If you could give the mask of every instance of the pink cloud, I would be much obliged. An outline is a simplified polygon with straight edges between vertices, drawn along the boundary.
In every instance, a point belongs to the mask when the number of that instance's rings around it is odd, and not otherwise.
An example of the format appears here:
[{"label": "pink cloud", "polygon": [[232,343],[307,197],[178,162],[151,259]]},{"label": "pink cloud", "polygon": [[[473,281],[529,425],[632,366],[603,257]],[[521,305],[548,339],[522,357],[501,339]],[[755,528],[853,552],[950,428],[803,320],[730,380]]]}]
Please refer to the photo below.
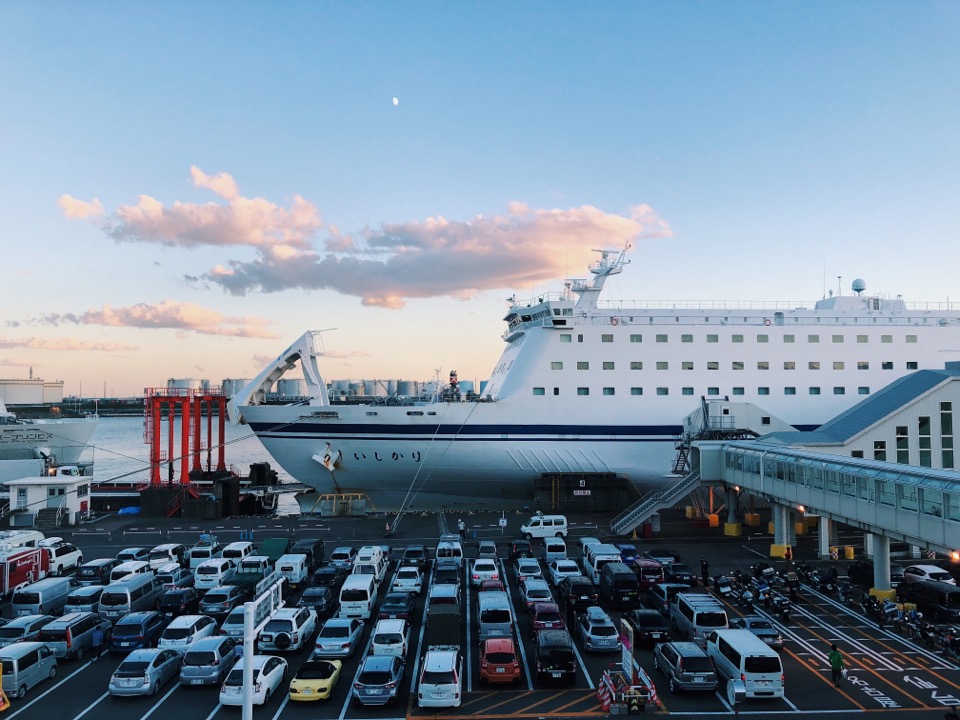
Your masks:
[{"label": "pink cloud", "polygon": [[44,350],[76,350],[109,352],[126,351],[135,351],[140,349],[136,346],[117,343],[109,343],[85,341],[72,338],[54,338],[50,339],[33,337],[20,338],[0,339],[0,348],[4,349],[21,348]]},{"label": "pink cloud", "polygon": [[58,199],[58,204],[67,218],[74,219],[83,219],[91,217],[97,217],[103,214],[103,207],[101,202],[96,198],[90,202],[79,200],[69,195],[65,194]]}]

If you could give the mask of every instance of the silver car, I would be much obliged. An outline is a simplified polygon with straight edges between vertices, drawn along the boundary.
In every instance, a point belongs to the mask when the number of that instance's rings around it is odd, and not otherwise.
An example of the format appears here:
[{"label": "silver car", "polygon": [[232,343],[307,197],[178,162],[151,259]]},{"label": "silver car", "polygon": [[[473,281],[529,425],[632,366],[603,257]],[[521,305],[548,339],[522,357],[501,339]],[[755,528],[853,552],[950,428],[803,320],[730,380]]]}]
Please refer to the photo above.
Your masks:
[{"label": "silver car", "polygon": [[364,628],[364,622],[355,618],[331,618],[324,625],[317,636],[313,653],[313,658],[341,658],[351,656],[360,642]]},{"label": "silver car", "polygon": [[199,639],[185,652],[181,666],[179,682],[184,686],[195,686],[218,685],[223,682],[239,657],[234,639],[226,636],[211,636]]},{"label": "silver car", "polygon": [[729,625],[732,628],[746,629],[754,634],[772,648],[780,650],[783,646],[783,637],[780,631],[771,622],[760,616],[748,616],[741,618],[737,618],[730,620]]},{"label": "silver car", "polygon": [[108,687],[108,692],[115,696],[155,695],[162,686],[178,675],[181,663],[181,656],[178,652],[168,649],[139,649],[129,654],[111,676]]},{"label": "silver car", "polygon": [[16,618],[0,628],[0,647],[5,647],[14,643],[36,640],[41,629],[55,619],[52,615],[28,615]]}]

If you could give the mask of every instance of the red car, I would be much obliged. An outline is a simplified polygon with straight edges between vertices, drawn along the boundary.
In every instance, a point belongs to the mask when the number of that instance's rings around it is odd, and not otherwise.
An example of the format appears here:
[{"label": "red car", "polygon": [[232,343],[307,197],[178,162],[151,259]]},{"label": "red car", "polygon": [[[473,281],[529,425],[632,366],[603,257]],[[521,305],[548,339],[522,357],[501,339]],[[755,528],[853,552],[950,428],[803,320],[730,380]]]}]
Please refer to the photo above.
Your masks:
[{"label": "red car", "polygon": [[515,683],[520,680],[521,672],[514,641],[510,638],[491,638],[482,642],[480,652],[480,683]]},{"label": "red car", "polygon": [[531,610],[532,626],[534,631],[545,629],[565,629],[565,622],[556,603],[550,602],[539,602],[534,604]]},{"label": "red car", "polygon": [[478,592],[491,591],[503,591],[505,590],[503,582],[499,579],[489,579],[481,581]]},{"label": "red car", "polygon": [[640,589],[645,590],[651,586],[665,581],[665,575],[663,566],[655,560],[643,558],[639,558],[634,561],[632,568],[637,577]]}]

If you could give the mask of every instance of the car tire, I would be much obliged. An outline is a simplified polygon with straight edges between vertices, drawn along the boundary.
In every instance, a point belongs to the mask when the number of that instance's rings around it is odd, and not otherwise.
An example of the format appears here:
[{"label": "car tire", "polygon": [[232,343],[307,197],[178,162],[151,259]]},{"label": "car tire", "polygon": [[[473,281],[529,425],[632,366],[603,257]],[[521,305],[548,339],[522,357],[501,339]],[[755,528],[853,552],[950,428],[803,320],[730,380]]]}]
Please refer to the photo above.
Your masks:
[{"label": "car tire", "polygon": [[159,682],[157,681],[152,684],[149,695],[154,696],[158,693],[159,689]]},{"label": "car tire", "polygon": [[[83,660],[82,659],[84,655],[84,648],[81,646],[77,648],[77,649],[74,656],[77,661]],[[106,643],[106,638],[105,641]]]},{"label": "car tire", "polygon": [[63,566],[57,566],[55,569],[53,574],[58,577],[62,575],[63,573]]},{"label": "car tire", "polygon": [[269,701],[271,696],[271,692],[270,688],[267,688],[264,695],[264,699],[262,705],[266,705]]},{"label": "car tire", "polygon": [[52,666],[48,675],[49,680],[50,679],[54,679],[55,678],[57,673],[57,668],[55,664],[54,666]]},{"label": "car tire", "polygon": [[653,661],[653,666],[655,670],[661,670],[656,654],[654,654]]},{"label": "car tire", "polygon": [[291,644],[291,636],[287,633],[283,632],[276,635],[273,640],[275,647],[279,650],[285,650],[290,648]]},{"label": "car tire", "polygon": [[25,698],[27,692],[27,688],[25,684],[24,684],[19,687],[15,696],[17,699],[21,699]]},{"label": "car tire", "polygon": [[525,536],[525,537],[528,542],[532,542],[533,537],[531,533],[527,533]]}]

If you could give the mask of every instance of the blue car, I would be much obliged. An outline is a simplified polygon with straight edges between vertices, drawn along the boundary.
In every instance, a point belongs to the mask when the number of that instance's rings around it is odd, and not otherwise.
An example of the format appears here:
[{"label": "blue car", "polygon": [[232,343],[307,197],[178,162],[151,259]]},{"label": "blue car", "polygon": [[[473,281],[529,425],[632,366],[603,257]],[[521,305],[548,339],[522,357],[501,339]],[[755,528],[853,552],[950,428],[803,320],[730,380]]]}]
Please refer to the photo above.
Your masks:
[{"label": "blue car", "polygon": [[127,614],[120,619],[113,628],[110,634],[110,642],[109,649],[111,653],[128,653],[133,650],[137,649],[154,647],[168,623],[164,617],[157,611],[142,611]]}]

